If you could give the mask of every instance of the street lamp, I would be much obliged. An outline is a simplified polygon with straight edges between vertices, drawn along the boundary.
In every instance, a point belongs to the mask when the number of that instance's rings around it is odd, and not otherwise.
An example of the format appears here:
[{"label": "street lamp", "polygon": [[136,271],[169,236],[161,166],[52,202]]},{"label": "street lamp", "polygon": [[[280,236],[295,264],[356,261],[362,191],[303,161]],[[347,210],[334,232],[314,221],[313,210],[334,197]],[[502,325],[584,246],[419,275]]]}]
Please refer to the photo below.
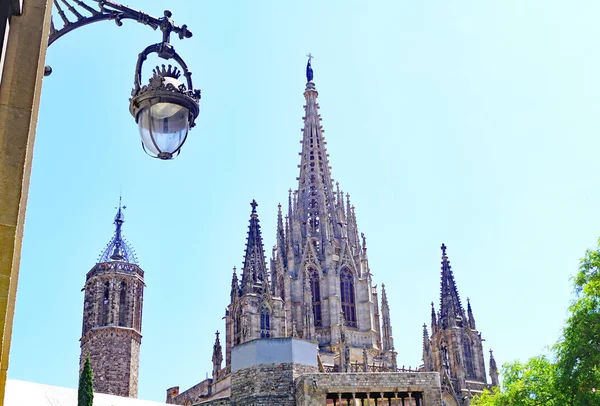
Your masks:
[{"label": "street lamp", "polygon": [[[113,20],[121,27],[123,19],[133,19],[140,23],[162,31],[162,42],[148,46],[139,55],[135,70],[134,85],[131,95],[129,110],[138,125],[144,151],[153,157],[168,161],[179,155],[182,146],[186,140],[189,131],[194,125],[199,113],[200,89],[194,89],[189,69],[170,43],[170,34],[176,32],[181,40],[192,36],[186,25],[179,27],[175,25],[171,19],[172,13],[166,9],[162,18],[155,18],[144,13],[108,0],[92,0],[99,4],[99,12],[80,1],[70,4],[67,0],[63,0],[68,10],[78,19],[74,22],[70,21],[58,2],[54,2],[58,13],[64,24],[61,29],[56,30],[53,21],[49,39],[49,45],[65,34],[79,27],[98,21]],[[153,53],[165,60],[173,60],[179,65],[180,69],[171,65],[156,67],[147,85],[142,86],[142,69],[144,61]],[[52,69],[47,66],[45,72],[46,76],[51,75]],[[182,72],[185,79],[185,84],[179,81]],[[84,17],[83,12],[91,13]]]}]

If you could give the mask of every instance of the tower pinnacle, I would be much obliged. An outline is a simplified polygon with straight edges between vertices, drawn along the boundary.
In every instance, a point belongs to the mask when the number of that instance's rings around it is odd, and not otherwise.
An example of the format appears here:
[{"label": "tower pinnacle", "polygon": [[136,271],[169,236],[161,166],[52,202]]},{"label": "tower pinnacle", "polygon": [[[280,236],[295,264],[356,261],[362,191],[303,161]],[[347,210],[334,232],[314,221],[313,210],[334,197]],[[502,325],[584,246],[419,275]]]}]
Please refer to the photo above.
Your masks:
[{"label": "tower pinnacle", "polygon": [[463,310],[460,299],[446,251],[447,247],[443,243],[441,247],[442,253],[441,281],[440,302],[440,315],[438,323],[443,330],[458,325],[460,328],[465,320],[464,308]]},{"label": "tower pinnacle", "polygon": [[252,208],[248,229],[248,233],[244,264],[242,272],[242,277],[241,288],[244,293],[248,293],[253,291],[255,285],[266,285],[268,282],[267,269],[260,225],[256,208],[258,204],[254,199],[250,204]]},{"label": "tower pinnacle", "polygon": [[122,201],[120,196],[119,201],[119,205],[114,219],[115,229],[115,233],[101,254],[98,260],[98,263],[117,261],[134,264],[138,264],[138,260],[134,251],[130,245],[124,238],[122,234],[122,226],[125,221],[123,212],[126,207],[122,205]]}]

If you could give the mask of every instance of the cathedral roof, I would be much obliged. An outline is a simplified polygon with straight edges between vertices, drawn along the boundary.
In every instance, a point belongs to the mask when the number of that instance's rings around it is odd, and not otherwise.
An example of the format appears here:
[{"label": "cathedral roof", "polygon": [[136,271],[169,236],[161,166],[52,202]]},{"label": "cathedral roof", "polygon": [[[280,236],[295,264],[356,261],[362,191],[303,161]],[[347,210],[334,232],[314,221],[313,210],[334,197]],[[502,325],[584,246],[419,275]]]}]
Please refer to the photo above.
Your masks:
[{"label": "cathedral roof", "polygon": [[117,213],[114,220],[115,228],[115,233],[101,254],[97,262],[98,263],[112,262],[117,261],[138,265],[138,260],[134,250],[124,237],[122,235],[122,226],[125,220],[124,219],[123,209],[126,207],[122,206],[120,201]]}]

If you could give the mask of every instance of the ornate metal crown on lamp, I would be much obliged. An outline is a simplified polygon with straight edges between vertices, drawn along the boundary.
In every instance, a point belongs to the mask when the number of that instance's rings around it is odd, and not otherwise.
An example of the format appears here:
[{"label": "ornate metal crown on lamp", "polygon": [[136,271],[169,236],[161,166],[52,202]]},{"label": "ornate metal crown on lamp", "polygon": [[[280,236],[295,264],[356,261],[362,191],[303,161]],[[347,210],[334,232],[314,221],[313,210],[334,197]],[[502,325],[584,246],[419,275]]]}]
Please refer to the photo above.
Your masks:
[{"label": "ornate metal crown on lamp", "polygon": [[[171,159],[178,155],[190,129],[194,126],[199,113],[200,90],[193,88],[191,73],[183,60],[170,43],[170,33],[175,32],[181,40],[192,36],[186,25],[176,26],[171,19],[172,13],[166,9],[162,18],[155,18],[145,13],[108,0],[92,0],[100,6],[98,11],[79,0],[61,0],[65,7],[64,10],[59,1],[54,0],[55,9],[63,23],[63,27],[57,30],[52,18],[48,45],[75,29],[95,22],[113,20],[121,27],[123,19],[132,19],[140,23],[162,31],[162,42],[149,46],[139,55],[136,67],[134,83],[129,109],[138,125],[144,150],[151,156],[165,160]],[[148,85],[142,86],[142,67],[145,60],[152,53],[165,60],[173,59],[181,69],[163,65],[155,69]],[[46,65],[45,76],[51,75],[52,69]],[[178,81],[182,71],[185,78],[185,84]],[[67,12],[76,18],[76,22],[69,20]]]}]

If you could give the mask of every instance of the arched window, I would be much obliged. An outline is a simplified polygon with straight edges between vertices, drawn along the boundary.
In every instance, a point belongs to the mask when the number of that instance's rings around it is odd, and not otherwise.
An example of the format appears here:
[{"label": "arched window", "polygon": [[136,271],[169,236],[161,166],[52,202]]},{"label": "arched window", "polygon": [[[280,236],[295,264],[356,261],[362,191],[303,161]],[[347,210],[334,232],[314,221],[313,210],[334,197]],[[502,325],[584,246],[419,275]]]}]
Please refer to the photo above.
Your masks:
[{"label": "arched window", "polygon": [[472,352],[472,348],[470,340],[468,338],[464,340],[464,359],[466,370],[467,377],[473,378],[474,376],[473,356]]},{"label": "arched window", "polygon": [[269,338],[270,336],[270,311],[267,305],[263,304],[262,308],[261,306],[260,316],[261,334],[261,338]]},{"label": "arched window", "polygon": [[121,284],[120,290],[119,311],[119,326],[126,326],[127,308],[126,297],[127,299],[127,286],[124,280]]},{"label": "arched window", "polygon": [[312,307],[314,318],[314,323],[315,327],[322,327],[321,307],[320,286],[319,275],[317,270],[313,267],[309,267],[307,271],[311,291],[312,299]]},{"label": "arched window", "polygon": [[102,316],[100,325],[104,326],[108,325],[109,307],[109,282],[106,282],[105,285],[102,303],[101,306],[101,312]]},{"label": "arched window", "polygon": [[342,310],[348,327],[357,327],[356,319],[355,300],[354,289],[354,285],[352,273],[347,268],[343,268],[340,273],[340,284],[341,298]]}]

